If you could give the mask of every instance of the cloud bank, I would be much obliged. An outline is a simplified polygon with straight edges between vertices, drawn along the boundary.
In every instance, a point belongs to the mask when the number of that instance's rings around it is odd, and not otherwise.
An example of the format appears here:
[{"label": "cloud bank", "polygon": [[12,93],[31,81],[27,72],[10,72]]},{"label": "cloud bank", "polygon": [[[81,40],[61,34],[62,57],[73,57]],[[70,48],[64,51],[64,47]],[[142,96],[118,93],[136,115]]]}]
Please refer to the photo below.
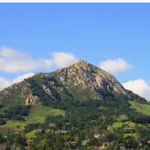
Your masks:
[{"label": "cloud bank", "polygon": [[23,73],[40,69],[50,69],[54,67],[59,69],[60,68],[66,67],[76,62],[77,60],[77,59],[73,54],[69,53],[59,52],[55,52],[50,55],[52,56],[47,59],[44,58],[35,60],[28,54],[9,48],[3,47],[1,48],[0,49],[0,71],[2,71],[8,73]]},{"label": "cloud bank", "polygon": [[118,74],[126,71],[131,69],[133,67],[131,65],[126,62],[126,61],[121,58],[118,58],[114,60],[107,60],[100,63],[99,66],[100,68],[114,75],[114,74]]},{"label": "cloud bank", "polygon": [[78,61],[78,60],[74,55],[70,53],[59,52],[55,52],[51,54],[52,56],[52,58],[50,59],[41,59],[41,61],[46,68],[50,68],[55,67],[61,69],[59,68],[68,67],[70,65],[71,65]]},{"label": "cloud bank", "polygon": [[11,49],[11,48],[2,47],[1,49],[0,47],[0,71],[6,72],[9,73],[14,73],[27,72],[38,68],[39,66],[39,62],[35,60],[33,60],[33,58],[29,55],[25,53]]},{"label": "cloud bank", "polygon": [[123,84],[123,86],[127,89],[132,91],[142,97],[143,97],[149,101],[150,101],[150,86],[146,81],[142,79],[137,79],[139,80],[130,81],[126,83]]}]

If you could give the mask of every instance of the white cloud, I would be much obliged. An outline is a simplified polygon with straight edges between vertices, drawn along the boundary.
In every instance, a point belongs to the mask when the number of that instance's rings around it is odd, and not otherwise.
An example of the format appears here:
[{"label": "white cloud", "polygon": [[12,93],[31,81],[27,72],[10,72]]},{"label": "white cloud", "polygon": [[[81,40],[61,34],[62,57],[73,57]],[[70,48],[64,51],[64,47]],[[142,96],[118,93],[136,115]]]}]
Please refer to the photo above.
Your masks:
[{"label": "white cloud", "polygon": [[56,67],[57,68],[61,68],[66,67],[75,63],[75,61],[76,63],[78,59],[72,54],[70,53],[59,52],[56,52],[52,53],[52,58],[50,59],[41,59],[41,63],[42,61],[44,65],[46,68]]},{"label": "white cloud", "polygon": [[36,60],[34,59],[29,55],[25,53],[15,50],[14,50],[10,48],[3,47],[1,48],[0,49],[0,71],[2,71],[8,73],[23,73],[31,71],[34,71],[40,69],[50,69],[54,67],[59,69],[60,68],[66,67],[70,65],[71,65],[77,61],[77,59],[74,55],[70,53],[60,52],[56,52],[52,53],[52,57],[47,59],[38,59]]},{"label": "white cloud", "polygon": [[130,81],[128,82],[123,84],[123,85],[126,89],[130,90],[139,95],[142,97],[143,97],[149,101],[150,101],[150,86],[147,82],[142,79],[137,79],[139,80]]},{"label": "white cloud", "polygon": [[4,89],[5,88],[6,88],[15,83],[17,83],[23,81],[23,80],[28,78],[34,75],[34,73],[26,73],[22,75],[21,75],[16,78],[11,80],[7,79],[4,78],[0,76],[0,84],[1,82],[0,87],[0,91]]},{"label": "white cloud", "polygon": [[32,59],[33,58],[28,55],[28,54],[18,51],[14,50],[10,48],[3,47],[1,48],[0,49],[0,71],[1,71],[9,73],[11,73],[26,72],[37,69],[39,66],[39,62]]},{"label": "white cloud", "polygon": [[133,67],[131,65],[126,62],[126,61],[121,58],[118,58],[114,60],[107,60],[100,63],[99,66],[100,68],[112,74],[118,74],[126,71],[131,69]]}]

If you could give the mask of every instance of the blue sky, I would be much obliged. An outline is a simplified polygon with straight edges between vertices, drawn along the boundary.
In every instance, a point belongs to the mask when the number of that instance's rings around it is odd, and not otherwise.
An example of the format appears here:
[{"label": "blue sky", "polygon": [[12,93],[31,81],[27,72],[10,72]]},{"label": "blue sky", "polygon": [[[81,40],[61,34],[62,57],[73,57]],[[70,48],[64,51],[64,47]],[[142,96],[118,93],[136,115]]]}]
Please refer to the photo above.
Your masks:
[{"label": "blue sky", "polygon": [[[119,74],[115,74],[116,78],[122,83],[141,80],[146,84],[150,95],[150,90],[149,86],[150,82],[150,71],[148,62],[150,58],[150,4],[123,3],[119,4],[115,3],[103,3],[75,4],[71,3],[69,4],[65,3],[61,4],[60,3],[38,4],[4,4],[0,3],[0,47],[4,47],[30,55],[33,60],[46,59],[50,59],[52,53],[59,52],[68,53],[79,59],[83,59],[93,64],[98,66],[100,62],[104,62],[108,60],[115,60],[119,58],[123,60],[132,67],[125,72],[125,71]],[[32,69],[22,73],[10,72],[0,69],[0,76],[4,79],[11,80],[25,73],[38,72],[39,69]],[[48,71],[52,70],[50,67]],[[40,71],[46,71],[41,69]]]}]

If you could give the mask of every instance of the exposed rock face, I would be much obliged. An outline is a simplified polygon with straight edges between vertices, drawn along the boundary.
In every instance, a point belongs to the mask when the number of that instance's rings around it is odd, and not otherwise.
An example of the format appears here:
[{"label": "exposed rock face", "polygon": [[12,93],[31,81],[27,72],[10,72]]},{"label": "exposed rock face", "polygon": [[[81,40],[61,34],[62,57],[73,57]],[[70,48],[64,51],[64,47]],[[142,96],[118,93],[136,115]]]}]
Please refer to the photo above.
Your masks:
[{"label": "exposed rock face", "polygon": [[86,62],[82,60],[80,60],[80,61],[73,65],[68,68],[65,68],[58,71],[56,73],[58,76],[60,81],[65,85],[70,84],[74,86],[80,87],[81,89],[95,91],[95,92],[100,89],[108,90],[109,92],[116,93],[120,94],[127,95],[127,93],[125,89],[123,87],[113,76],[106,72]]},{"label": "exposed rock face", "polygon": [[12,86],[0,92],[0,102],[4,104],[6,104],[12,102],[21,103],[27,105],[34,105],[38,103],[39,103],[39,99],[44,98],[42,99],[47,98],[50,100],[55,100],[53,101],[60,100],[65,100],[69,99],[73,100],[75,99],[83,101],[88,100],[99,100],[104,99],[109,96],[115,96],[116,94],[120,94],[128,97],[132,97],[131,96],[128,91],[126,91],[123,87],[113,76],[97,67],[94,66],[82,60],[81,60],[69,67],[61,69],[55,72],[51,73],[40,73],[20,83],[12,85]]},{"label": "exposed rock face", "polygon": [[34,105],[38,103],[38,97],[36,96],[34,96],[31,94],[27,96],[25,100],[25,105]]},{"label": "exposed rock face", "polygon": [[22,104],[22,103],[26,105],[34,105],[38,103],[38,98],[37,96],[33,96],[32,93],[31,89],[30,89],[28,84],[25,82],[20,82],[22,83],[18,83],[13,85],[8,88],[7,88],[0,92],[0,98],[1,102],[2,102],[7,105],[7,103],[10,104],[8,103],[13,103],[13,101],[16,102],[14,101],[19,101],[16,103],[21,104]]}]

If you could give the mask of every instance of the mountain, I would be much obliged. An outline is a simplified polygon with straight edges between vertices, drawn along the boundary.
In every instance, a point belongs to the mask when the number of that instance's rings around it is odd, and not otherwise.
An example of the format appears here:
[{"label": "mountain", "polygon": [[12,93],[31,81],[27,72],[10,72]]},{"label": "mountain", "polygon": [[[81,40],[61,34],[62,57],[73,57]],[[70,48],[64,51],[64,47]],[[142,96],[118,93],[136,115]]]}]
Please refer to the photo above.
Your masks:
[{"label": "mountain", "polygon": [[146,150],[150,148],[149,142],[150,136],[150,104],[143,98],[132,92],[125,89],[112,75],[89,63],[83,60],[81,60],[70,66],[51,73],[39,73],[19,83],[13,85],[0,91],[0,150],[12,150],[16,149],[25,150],[91,150],[124,150],[128,149],[139,150]]},{"label": "mountain", "polygon": [[127,97],[127,99],[134,99],[134,97],[138,98],[138,96],[126,90],[113,76],[97,67],[94,66],[89,63],[85,62],[84,60],[80,60],[75,64],[66,68],[64,68],[52,73],[40,73],[20,83],[15,84],[7,88],[0,92],[0,101],[3,105],[16,104],[34,105],[42,101],[49,101],[56,102],[68,100],[78,100],[82,101],[95,100],[103,100],[108,98],[109,97],[114,97],[117,95],[122,95]]}]

